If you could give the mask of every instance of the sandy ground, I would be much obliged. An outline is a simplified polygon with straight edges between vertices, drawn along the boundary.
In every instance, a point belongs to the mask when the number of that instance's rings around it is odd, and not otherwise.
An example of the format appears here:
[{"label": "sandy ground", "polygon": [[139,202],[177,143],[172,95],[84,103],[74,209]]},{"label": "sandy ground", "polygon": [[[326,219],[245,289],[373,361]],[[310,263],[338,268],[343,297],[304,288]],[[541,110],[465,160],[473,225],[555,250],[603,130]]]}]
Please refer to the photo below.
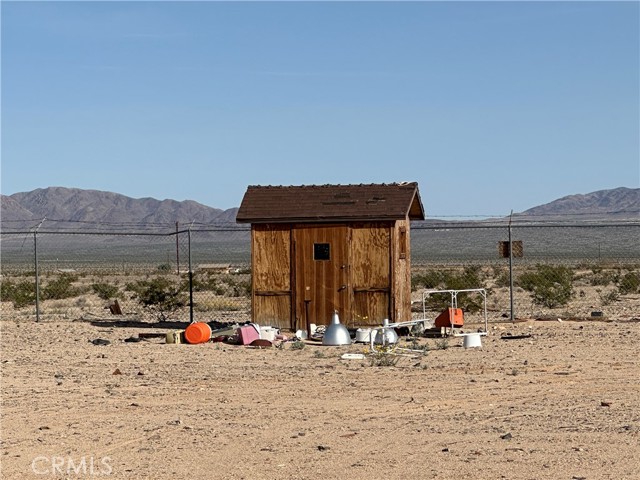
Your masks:
[{"label": "sandy ground", "polygon": [[[396,366],[372,366],[369,360],[341,360],[342,353],[362,353],[363,346],[327,347],[313,343],[294,350],[290,342],[281,348],[258,349],[214,343],[195,345],[171,345],[158,338],[129,344],[123,340],[143,332],[167,331],[154,325],[121,326],[113,321],[47,320],[38,322],[4,317],[1,322],[2,399],[1,478],[310,479],[640,479],[640,359],[638,355],[640,320],[637,316],[614,321],[528,321],[493,324],[481,348],[462,348],[462,338],[451,338],[446,346],[438,339],[420,339],[431,350],[419,358],[399,357]],[[106,347],[90,343],[97,337],[111,341]],[[504,334],[532,336],[505,340]]]}]

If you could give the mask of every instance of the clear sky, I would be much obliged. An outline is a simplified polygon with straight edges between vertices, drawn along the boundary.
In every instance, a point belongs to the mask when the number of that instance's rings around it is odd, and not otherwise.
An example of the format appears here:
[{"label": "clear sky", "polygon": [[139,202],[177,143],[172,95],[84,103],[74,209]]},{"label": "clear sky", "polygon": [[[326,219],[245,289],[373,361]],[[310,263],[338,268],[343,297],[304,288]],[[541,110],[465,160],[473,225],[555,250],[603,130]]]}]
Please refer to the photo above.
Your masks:
[{"label": "clear sky", "polygon": [[238,206],[248,185],[280,185],[418,182],[427,216],[501,215],[516,212],[568,195],[624,186],[640,187],[639,2],[242,2],[2,2],[2,165],[2,193],[8,195],[51,185],[111,191],[136,198],[191,200],[222,209]]}]

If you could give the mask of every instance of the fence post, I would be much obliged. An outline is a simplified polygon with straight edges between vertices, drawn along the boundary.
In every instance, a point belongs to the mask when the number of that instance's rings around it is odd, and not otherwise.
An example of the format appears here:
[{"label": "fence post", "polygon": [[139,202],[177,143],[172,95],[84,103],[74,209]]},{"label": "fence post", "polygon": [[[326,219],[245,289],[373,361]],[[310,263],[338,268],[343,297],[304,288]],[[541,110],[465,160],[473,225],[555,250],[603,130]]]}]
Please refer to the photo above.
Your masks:
[{"label": "fence post", "polygon": [[34,256],[35,278],[35,294],[36,322],[39,322],[40,318],[39,297],[40,297],[39,286],[39,266],[38,262],[37,241],[37,229],[33,231],[34,237]]},{"label": "fence post", "polygon": [[191,245],[191,225],[188,230],[188,264],[189,270],[188,274],[189,282],[189,303],[190,323],[194,323],[193,304],[194,304],[193,299],[193,275],[192,268]]},{"label": "fence post", "polygon": [[179,277],[180,273],[180,269],[179,248],[179,223],[177,220],[175,225],[176,227],[176,268],[177,274]]},{"label": "fence post", "polygon": [[512,220],[513,210],[511,210],[508,227],[509,254],[509,268],[510,290],[510,319],[512,322],[515,320],[514,309],[513,286],[513,256],[512,233]]}]

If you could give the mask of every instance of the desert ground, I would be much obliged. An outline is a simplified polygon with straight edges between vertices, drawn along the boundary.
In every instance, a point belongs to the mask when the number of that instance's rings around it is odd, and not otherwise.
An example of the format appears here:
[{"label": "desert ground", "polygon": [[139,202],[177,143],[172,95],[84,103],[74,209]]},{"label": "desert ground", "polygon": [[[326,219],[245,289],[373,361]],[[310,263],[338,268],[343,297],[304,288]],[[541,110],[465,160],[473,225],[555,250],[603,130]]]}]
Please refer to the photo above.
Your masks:
[{"label": "desert ground", "polygon": [[[412,346],[428,347],[426,353],[409,356],[390,355],[389,366],[369,355],[362,359],[342,359],[344,353],[362,353],[366,345],[331,347],[309,340],[302,346],[288,341],[277,348],[260,349],[212,342],[196,345],[166,344],[162,337],[133,342],[142,333],[169,331],[168,326],[153,321],[125,322],[115,317],[90,320],[53,318],[36,321],[4,315],[1,321],[2,401],[1,478],[238,479],[640,479],[640,359],[638,355],[640,316],[629,314],[614,318],[575,321],[522,319],[513,323],[494,318],[480,348],[464,348],[462,337],[416,339]],[[109,345],[95,345],[97,339],[108,340]],[[404,337],[398,346],[412,345]]]}]

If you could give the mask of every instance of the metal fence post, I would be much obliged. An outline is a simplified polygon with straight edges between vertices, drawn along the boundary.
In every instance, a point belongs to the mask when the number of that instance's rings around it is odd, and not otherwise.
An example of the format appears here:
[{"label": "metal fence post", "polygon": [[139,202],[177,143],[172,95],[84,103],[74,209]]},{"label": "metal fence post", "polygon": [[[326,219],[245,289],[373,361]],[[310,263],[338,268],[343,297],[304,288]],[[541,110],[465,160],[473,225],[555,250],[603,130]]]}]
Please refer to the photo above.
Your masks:
[{"label": "metal fence post", "polygon": [[194,304],[193,299],[193,275],[192,268],[191,245],[191,227],[189,227],[188,232],[188,262],[189,270],[188,274],[189,282],[189,305],[190,323],[194,323],[194,315],[193,308]]},{"label": "metal fence post", "polygon": [[509,264],[510,294],[510,319],[512,322],[515,320],[514,307],[513,284],[513,256],[512,233],[512,221],[513,209],[510,215],[508,227],[509,254]]},{"label": "metal fence post", "polygon": [[33,232],[34,236],[34,256],[35,278],[35,292],[36,322],[39,322],[40,318],[40,310],[39,299],[40,295],[39,288],[39,266],[38,262],[37,241],[37,229]]}]

